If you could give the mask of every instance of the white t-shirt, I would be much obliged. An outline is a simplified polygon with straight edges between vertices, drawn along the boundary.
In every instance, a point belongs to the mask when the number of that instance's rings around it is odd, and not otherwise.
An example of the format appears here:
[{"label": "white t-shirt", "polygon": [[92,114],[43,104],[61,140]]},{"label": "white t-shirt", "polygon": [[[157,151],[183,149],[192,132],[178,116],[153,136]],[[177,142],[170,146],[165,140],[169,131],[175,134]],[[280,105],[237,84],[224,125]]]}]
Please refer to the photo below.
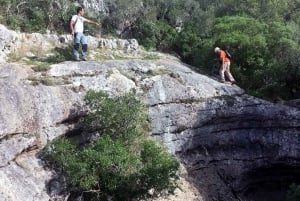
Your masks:
[{"label": "white t-shirt", "polygon": [[86,21],[86,18],[82,17],[83,16],[73,15],[71,21],[74,21],[75,25],[74,27],[74,31],[75,33],[80,32],[82,33],[84,29],[84,21]]}]

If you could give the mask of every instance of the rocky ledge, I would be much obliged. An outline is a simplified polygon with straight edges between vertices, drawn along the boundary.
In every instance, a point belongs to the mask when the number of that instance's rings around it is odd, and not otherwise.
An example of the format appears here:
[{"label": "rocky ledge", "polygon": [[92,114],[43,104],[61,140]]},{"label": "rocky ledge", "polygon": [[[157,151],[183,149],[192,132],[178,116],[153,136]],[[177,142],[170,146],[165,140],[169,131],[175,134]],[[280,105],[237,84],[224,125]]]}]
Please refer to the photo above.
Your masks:
[{"label": "rocky ledge", "polygon": [[[83,97],[88,89],[101,90],[114,95],[134,90],[139,98],[144,102],[148,109],[150,129],[153,138],[163,143],[170,152],[177,156],[186,170],[184,184],[188,189],[182,194],[169,199],[173,200],[238,201],[282,200],[289,183],[300,181],[299,167],[300,155],[300,107],[272,103],[249,96],[238,86],[219,83],[213,79],[193,71],[191,67],[170,56],[165,57],[148,60],[135,59],[77,62],[67,61],[53,65],[45,72],[36,72],[28,65],[5,63],[0,66],[0,201],[36,200],[40,201],[57,200],[64,200],[69,192],[56,177],[55,173],[45,168],[38,155],[47,142],[72,130],[83,113],[84,107]],[[1,49],[12,51],[13,43],[2,42]],[[192,188],[194,196],[186,196]]]}]

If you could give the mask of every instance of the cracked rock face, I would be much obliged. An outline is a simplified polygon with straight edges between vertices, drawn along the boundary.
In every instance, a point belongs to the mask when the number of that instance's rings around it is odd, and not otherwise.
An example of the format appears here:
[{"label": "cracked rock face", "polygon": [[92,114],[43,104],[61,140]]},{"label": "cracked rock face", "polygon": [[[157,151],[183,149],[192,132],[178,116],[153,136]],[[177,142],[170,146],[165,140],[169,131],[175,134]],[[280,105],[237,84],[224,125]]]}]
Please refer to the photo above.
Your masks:
[{"label": "cracked rock face", "polygon": [[[180,157],[186,165],[194,183],[206,193],[205,197],[209,200],[282,200],[287,186],[294,182],[299,182],[299,172],[297,176],[299,150],[300,110],[278,105],[273,105],[267,102],[243,95],[226,97],[197,103],[195,102],[185,106],[176,104],[162,105],[154,109],[152,118],[155,123],[152,128],[157,131],[156,136],[163,141],[166,146]],[[164,121],[157,122],[154,114],[158,114]],[[179,111],[187,111],[182,116]]]},{"label": "cracked rock face", "polygon": [[[275,181],[284,187],[291,181],[297,180],[295,170],[299,168],[300,122],[300,112],[297,108],[274,104],[248,96],[239,87],[220,83],[203,75],[198,74],[182,63],[173,58],[147,61],[143,60],[110,60],[98,62],[72,62],[68,61],[51,66],[50,70],[45,74],[36,73],[27,66],[4,64],[0,66],[0,100],[1,104],[0,113],[0,201],[36,200],[43,201],[64,199],[65,191],[64,187],[52,172],[43,167],[43,162],[37,157],[40,151],[48,141],[73,129],[76,122],[83,113],[83,98],[87,90],[91,89],[104,91],[112,95],[117,95],[134,89],[138,97],[145,103],[148,108],[150,128],[153,138],[163,143],[168,150],[179,158],[186,168],[189,185],[195,187],[199,190],[199,194],[194,194],[192,200],[250,200],[259,200],[260,194],[277,190],[279,196],[283,195],[277,188],[268,184]],[[51,79],[51,85],[42,85],[42,79]],[[39,77],[40,84],[33,83],[32,77]],[[260,185],[267,188],[260,192],[256,188]]]}]

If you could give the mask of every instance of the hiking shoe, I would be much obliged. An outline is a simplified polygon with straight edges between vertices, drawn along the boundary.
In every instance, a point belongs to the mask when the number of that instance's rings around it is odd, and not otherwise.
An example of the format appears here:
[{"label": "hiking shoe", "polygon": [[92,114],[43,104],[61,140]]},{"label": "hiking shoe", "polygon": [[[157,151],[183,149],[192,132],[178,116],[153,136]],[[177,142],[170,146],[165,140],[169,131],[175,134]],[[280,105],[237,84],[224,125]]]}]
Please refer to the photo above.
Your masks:
[{"label": "hiking shoe", "polygon": [[237,83],[235,80],[233,81],[231,81],[231,83],[232,85]]},{"label": "hiking shoe", "polygon": [[220,80],[221,83],[225,83],[225,80]]},{"label": "hiking shoe", "polygon": [[87,58],[86,57],[82,57],[83,62],[84,61],[87,61]]}]

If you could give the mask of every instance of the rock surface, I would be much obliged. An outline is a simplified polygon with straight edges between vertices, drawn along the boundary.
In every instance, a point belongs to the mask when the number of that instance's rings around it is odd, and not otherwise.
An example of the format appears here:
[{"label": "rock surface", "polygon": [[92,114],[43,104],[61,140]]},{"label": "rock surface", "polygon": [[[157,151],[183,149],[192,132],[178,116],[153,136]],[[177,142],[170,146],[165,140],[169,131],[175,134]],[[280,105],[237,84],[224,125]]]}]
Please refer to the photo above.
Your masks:
[{"label": "rock surface", "polygon": [[[34,72],[29,65],[2,63],[0,67],[0,201],[33,201],[64,200],[66,190],[54,173],[44,167],[43,161],[39,159],[38,154],[48,141],[73,129],[76,122],[83,112],[83,97],[88,89],[102,90],[114,96],[134,89],[137,95],[148,107],[150,128],[153,138],[163,143],[168,150],[179,158],[186,170],[181,181],[184,189],[166,200],[207,201],[270,200],[274,201],[282,198],[284,189],[293,181],[300,181],[299,167],[300,151],[300,108],[271,103],[246,95],[242,89],[236,86],[220,83],[204,75],[198,74],[187,65],[172,57],[164,55],[161,59],[144,60],[140,59],[109,60],[80,62],[67,61],[53,65],[47,72]],[[39,34],[26,37],[39,38]],[[11,50],[17,51],[16,46],[11,46]],[[14,41],[13,37],[8,40]],[[20,45],[17,40],[15,44]]]},{"label": "rock surface", "polygon": [[13,31],[9,30],[4,26],[0,24],[0,63],[4,63],[7,59],[7,55],[11,52],[13,48],[12,47],[16,41],[17,39],[17,33]]},{"label": "rock surface", "polygon": [[[9,61],[16,61],[22,58],[42,58],[46,56],[54,56],[58,57],[61,55],[56,55],[53,53],[55,50],[62,51],[72,45],[73,40],[72,36],[68,34],[66,35],[44,34],[36,33],[28,34],[30,33],[18,33],[14,31],[9,30],[4,26],[0,24],[0,63],[5,63]],[[87,35],[88,44],[89,50],[102,50],[101,55],[98,51],[98,55],[94,55],[103,58],[107,57],[113,59],[116,52],[117,54],[115,56],[124,57],[133,57],[137,58],[139,52],[142,48],[135,39],[127,39],[105,38],[95,37]],[[95,52],[91,51],[91,57]],[[93,61],[97,58],[92,58]]]}]

